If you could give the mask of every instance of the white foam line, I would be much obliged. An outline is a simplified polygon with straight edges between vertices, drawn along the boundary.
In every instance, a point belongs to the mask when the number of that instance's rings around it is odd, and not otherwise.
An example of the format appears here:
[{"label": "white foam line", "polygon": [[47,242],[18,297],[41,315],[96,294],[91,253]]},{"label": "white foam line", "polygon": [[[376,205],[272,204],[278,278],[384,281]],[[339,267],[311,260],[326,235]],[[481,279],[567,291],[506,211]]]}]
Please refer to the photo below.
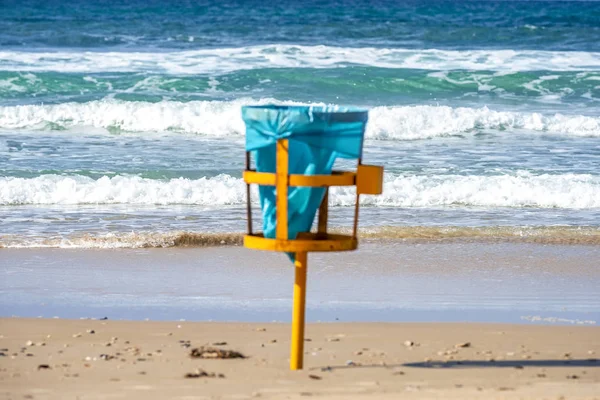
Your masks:
[{"label": "white foam line", "polygon": [[[100,128],[109,130],[116,129],[132,132],[179,132],[215,136],[244,136],[245,128],[241,116],[241,106],[248,104],[301,104],[292,102],[284,102],[269,98],[257,100],[241,99],[231,101],[196,101],[186,102],[164,101],[155,103],[145,102],[131,102],[109,99],[80,103],[66,103],[54,105],[29,105],[0,107],[0,129],[48,129],[82,127]],[[481,130],[513,131],[518,130],[548,134],[589,137],[600,137],[600,117],[575,115],[529,113],[492,110],[486,107],[477,108],[438,106],[392,106],[388,107],[375,107],[370,110],[366,136],[371,139],[394,140],[409,140],[473,134]]]},{"label": "white foam line", "polygon": [[[423,176],[414,175],[387,176],[384,183],[384,193],[380,196],[363,196],[361,204],[382,207],[435,207],[460,205],[494,207],[527,207],[583,209],[600,208],[600,176],[584,174],[536,175],[523,171],[508,175],[479,176],[445,175]],[[194,180],[182,178],[167,180],[156,180],[130,176],[103,177],[96,180],[83,176],[45,175],[33,178],[0,177],[0,205],[45,204],[135,204],[139,205],[156,204],[164,205],[171,204],[204,205],[216,206],[223,205],[244,205],[246,200],[245,185],[241,179],[225,175]],[[334,206],[350,206],[354,204],[355,195],[353,190],[339,187],[332,189],[330,203]]]},{"label": "white foam line", "polygon": [[511,71],[551,70],[558,71],[600,70],[600,52],[516,50],[445,50],[431,49],[423,50],[365,47],[361,48],[322,46],[282,45],[274,44],[234,48],[205,49],[186,51],[156,52],[106,52],[74,51],[44,52],[0,51],[0,70],[11,71],[52,71],[77,73],[96,72],[148,72],[178,74],[224,73],[239,70],[262,68],[328,68],[358,65],[386,68],[401,68],[435,70],[453,70],[457,69]]}]

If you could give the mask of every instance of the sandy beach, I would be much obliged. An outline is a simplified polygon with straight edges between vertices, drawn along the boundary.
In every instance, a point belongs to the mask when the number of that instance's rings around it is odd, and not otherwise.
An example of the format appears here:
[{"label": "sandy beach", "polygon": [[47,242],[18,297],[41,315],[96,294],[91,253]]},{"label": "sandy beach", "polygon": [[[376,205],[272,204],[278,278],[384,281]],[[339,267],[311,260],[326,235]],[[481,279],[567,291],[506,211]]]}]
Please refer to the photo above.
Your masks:
[{"label": "sandy beach", "polygon": [[[597,325],[598,315],[596,246],[461,242],[448,243],[366,242],[358,253],[310,256],[304,371],[289,372],[291,290],[293,274],[287,258],[236,247],[150,249],[2,249],[5,267],[0,285],[2,316],[0,320],[0,391],[3,399],[125,398],[130,399],[184,399],[302,398],[310,396],[332,399],[384,398],[524,399],[600,399],[600,329]],[[190,357],[207,349],[239,351],[245,359],[206,359]]]},{"label": "sandy beach", "polygon": [[[598,399],[600,395],[600,364],[597,358],[600,353],[600,327],[532,326],[503,324],[377,323],[325,323],[308,325],[305,346],[305,370],[293,372],[288,370],[289,344],[289,324],[209,323],[5,318],[0,320],[0,392],[3,399],[97,399],[116,398],[139,399],[240,399],[249,398],[290,399],[316,397],[329,399],[396,398],[425,399],[429,398],[476,399]],[[215,359],[191,358],[191,352],[208,348],[241,352],[245,359]]]}]

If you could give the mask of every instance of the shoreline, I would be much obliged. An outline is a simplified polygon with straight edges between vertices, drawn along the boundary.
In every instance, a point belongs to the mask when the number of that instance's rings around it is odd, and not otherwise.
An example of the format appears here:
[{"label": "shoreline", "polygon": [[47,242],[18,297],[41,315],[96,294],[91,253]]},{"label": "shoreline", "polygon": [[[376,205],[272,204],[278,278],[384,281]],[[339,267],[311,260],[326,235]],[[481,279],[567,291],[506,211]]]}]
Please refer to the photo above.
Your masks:
[{"label": "shoreline", "polygon": [[[362,226],[359,234],[360,242],[364,244],[391,243],[407,244],[464,243],[472,243],[487,244],[500,243],[554,245],[584,245],[595,246],[600,245],[600,226],[502,226],[382,226]],[[0,249],[41,249],[46,248],[79,249],[170,248],[196,248],[242,246],[245,232],[221,232],[215,231],[199,232],[180,230],[163,232],[132,232],[90,233],[81,232],[68,235],[23,236],[11,233],[0,235]],[[351,234],[350,228],[331,228],[331,233]]]},{"label": "shoreline", "polygon": [[[274,399],[285,398],[297,399],[312,395],[327,399],[396,398],[424,399],[437,397],[487,399],[550,398],[595,399],[600,390],[599,327],[533,326],[502,324],[440,323],[307,323],[305,350],[305,370],[288,371],[290,324],[262,323],[152,322],[0,318],[0,345],[5,356],[0,357],[0,380],[7,398],[69,398],[96,399],[114,397],[141,399],[225,398],[229,399],[260,398]],[[201,346],[238,351],[248,358],[229,360],[190,358],[191,350]],[[192,377],[205,371],[208,376]]]}]

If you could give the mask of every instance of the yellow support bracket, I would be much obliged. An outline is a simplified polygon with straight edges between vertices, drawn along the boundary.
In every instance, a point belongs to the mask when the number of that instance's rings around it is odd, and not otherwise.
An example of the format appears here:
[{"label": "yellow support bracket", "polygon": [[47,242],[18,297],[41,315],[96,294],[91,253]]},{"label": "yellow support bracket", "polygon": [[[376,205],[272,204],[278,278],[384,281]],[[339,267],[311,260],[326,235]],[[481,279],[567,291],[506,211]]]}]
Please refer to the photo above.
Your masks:
[{"label": "yellow support bracket", "polygon": [[357,190],[357,194],[366,194],[377,195],[383,192],[383,166],[377,166],[360,164],[357,168],[357,177],[356,182]]}]

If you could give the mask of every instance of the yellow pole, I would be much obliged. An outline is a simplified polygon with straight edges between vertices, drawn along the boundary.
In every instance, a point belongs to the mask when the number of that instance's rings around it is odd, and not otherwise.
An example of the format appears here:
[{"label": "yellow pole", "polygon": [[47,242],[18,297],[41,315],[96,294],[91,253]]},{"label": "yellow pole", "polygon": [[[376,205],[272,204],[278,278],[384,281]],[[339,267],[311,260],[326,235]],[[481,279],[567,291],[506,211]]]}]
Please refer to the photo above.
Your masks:
[{"label": "yellow pole", "polygon": [[288,139],[277,140],[276,149],[276,239],[288,240],[288,194],[289,170]]},{"label": "yellow pole", "polygon": [[307,266],[307,252],[297,252],[295,255],[295,279],[293,301],[292,331],[291,342],[290,370],[297,370],[303,368],[303,359],[305,312],[306,288]]}]

